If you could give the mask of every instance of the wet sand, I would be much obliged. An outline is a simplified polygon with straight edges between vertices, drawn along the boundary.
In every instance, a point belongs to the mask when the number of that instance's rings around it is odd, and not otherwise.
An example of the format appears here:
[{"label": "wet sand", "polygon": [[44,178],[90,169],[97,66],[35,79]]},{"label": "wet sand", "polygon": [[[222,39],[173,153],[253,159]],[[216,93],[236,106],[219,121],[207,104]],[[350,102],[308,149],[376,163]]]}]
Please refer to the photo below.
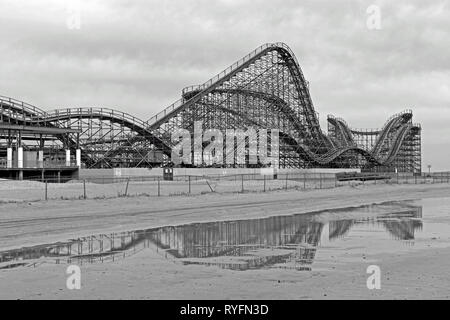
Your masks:
[{"label": "wet sand", "polygon": [[[351,263],[338,265],[331,271],[318,271],[294,273],[289,270],[257,270],[249,272],[233,271],[204,266],[184,266],[172,263],[157,255],[139,254],[126,260],[100,265],[90,265],[82,266],[82,289],[71,291],[66,289],[66,265],[50,266],[0,272],[0,299],[270,299],[450,299],[449,283],[450,273],[448,266],[450,259],[450,249],[420,251],[413,256],[392,254],[373,257],[373,261],[368,262],[361,257]],[[388,270],[381,277],[381,290],[368,290],[366,286],[367,275],[366,270],[369,264],[374,263],[376,259],[382,260],[382,270]]]},{"label": "wet sand", "polygon": [[[34,299],[38,298],[61,299],[128,299],[132,298],[171,299],[298,299],[337,298],[352,299],[369,298],[382,299],[449,298],[450,272],[448,266],[450,259],[450,249],[444,247],[410,252],[371,254],[370,249],[363,255],[349,257],[346,263],[336,263],[332,270],[314,270],[310,272],[295,273],[290,270],[255,270],[248,273],[198,265],[183,266],[163,257],[155,251],[146,251],[117,262],[82,266],[82,291],[70,291],[66,289],[66,265],[45,265],[35,268],[22,268],[10,270],[0,270],[0,299]],[[395,185],[346,187],[324,190],[221,195],[217,194],[188,197],[175,197],[151,198],[147,197],[78,201],[58,201],[0,205],[0,250],[47,243],[95,234],[197,222],[217,221],[286,215],[390,201],[447,197],[450,193],[450,185],[437,185]],[[366,267],[382,260],[382,290],[371,291],[366,288]]]}]

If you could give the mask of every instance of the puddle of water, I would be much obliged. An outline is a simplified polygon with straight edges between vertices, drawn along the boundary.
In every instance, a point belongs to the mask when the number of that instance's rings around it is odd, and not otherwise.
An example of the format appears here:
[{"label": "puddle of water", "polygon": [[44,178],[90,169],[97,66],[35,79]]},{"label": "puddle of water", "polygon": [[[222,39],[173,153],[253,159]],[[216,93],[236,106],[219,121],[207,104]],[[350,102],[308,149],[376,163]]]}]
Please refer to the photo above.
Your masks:
[{"label": "puddle of water", "polygon": [[103,234],[52,244],[0,252],[0,270],[24,267],[36,267],[43,264],[78,264],[111,262],[127,258],[139,252],[150,250],[171,261],[185,265],[205,265],[240,271],[273,268],[291,269],[301,271],[332,269],[335,264],[349,262],[374,254],[415,250],[430,247],[450,247],[450,217],[447,213],[450,207],[450,197],[449,199],[397,202],[289,216],[282,216],[260,219],[191,224],[173,227],[173,226],[113,234]]}]

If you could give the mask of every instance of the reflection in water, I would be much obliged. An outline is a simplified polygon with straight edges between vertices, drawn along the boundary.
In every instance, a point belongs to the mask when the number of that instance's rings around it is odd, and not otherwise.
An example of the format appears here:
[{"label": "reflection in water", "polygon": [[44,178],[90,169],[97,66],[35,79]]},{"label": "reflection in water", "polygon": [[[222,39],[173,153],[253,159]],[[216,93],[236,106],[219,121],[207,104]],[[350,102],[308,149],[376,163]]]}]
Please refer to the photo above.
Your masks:
[{"label": "reflection in water", "polygon": [[92,236],[60,243],[0,252],[0,270],[26,266],[37,266],[43,263],[75,263],[81,265],[85,263],[100,263],[126,258],[141,251],[151,249],[166,258],[184,264],[215,265],[226,269],[241,270],[268,268],[288,268],[302,271],[310,270],[320,244],[323,231],[328,225],[329,241],[335,241],[346,236],[353,227],[360,226],[367,228],[382,226],[395,240],[414,240],[415,230],[422,230],[422,208],[403,203],[399,204],[386,204],[290,216],[282,216],[260,219],[195,224],[173,227],[167,227],[116,234]]},{"label": "reflection in water", "polygon": [[[159,247],[170,248],[170,254],[188,264],[216,264],[225,268],[241,270],[254,269],[290,262],[294,262],[294,267],[303,269],[304,265],[311,264],[318,246],[324,223],[315,222],[310,215],[297,215],[299,216],[275,217],[263,219],[188,225],[188,226],[162,228],[151,234],[151,238]],[[233,259],[233,257],[240,257],[240,259]],[[218,257],[224,258],[217,261]]]},{"label": "reflection in water", "polygon": [[355,225],[362,224],[375,224],[383,226],[394,239],[401,240],[414,240],[414,235],[416,230],[422,230],[423,224],[421,219],[422,217],[422,207],[414,207],[414,209],[406,212],[401,212],[393,214],[380,215],[375,218],[370,218],[355,220],[345,220],[331,221],[329,222],[330,230],[330,240],[332,240],[345,237]]}]

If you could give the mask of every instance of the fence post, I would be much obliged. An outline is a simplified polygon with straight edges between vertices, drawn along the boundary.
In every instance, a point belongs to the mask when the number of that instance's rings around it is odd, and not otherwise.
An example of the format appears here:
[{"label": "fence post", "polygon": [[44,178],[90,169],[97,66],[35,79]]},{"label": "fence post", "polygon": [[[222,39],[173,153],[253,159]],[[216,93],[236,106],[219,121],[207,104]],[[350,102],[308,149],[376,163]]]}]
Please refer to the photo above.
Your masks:
[{"label": "fence post", "polygon": [[86,191],[86,181],[84,178],[83,183],[83,192],[84,200],[88,199],[87,198]]},{"label": "fence post", "polygon": [[158,197],[160,197],[160,177],[158,177]]},{"label": "fence post", "polygon": [[48,198],[48,180],[45,180],[45,199],[47,202]]},{"label": "fence post", "polygon": [[211,186],[207,179],[205,180],[212,193],[216,192],[215,191]]},{"label": "fence post", "polygon": [[306,191],[306,173],[304,173],[304,180],[303,178],[304,182],[304,188]]},{"label": "fence post", "polygon": [[264,177],[264,192],[266,192],[266,175],[262,176]]},{"label": "fence post", "polygon": [[240,192],[244,193],[244,176],[242,173],[241,177],[242,185],[242,191]]},{"label": "fence post", "polygon": [[130,176],[127,180],[125,191],[124,197],[125,196],[126,197],[128,193],[128,189],[130,180]]},{"label": "fence post", "polygon": [[285,183],[285,190],[289,189],[288,188],[288,173],[286,174]]},{"label": "fence post", "polygon": [[188,178],[189,184],[189,194],[191,194],[191,177],[189,174]]},{"label": "fence post", "polygon": [[322,189],[322,173],[319,173],[320,185],[320,189]]}]

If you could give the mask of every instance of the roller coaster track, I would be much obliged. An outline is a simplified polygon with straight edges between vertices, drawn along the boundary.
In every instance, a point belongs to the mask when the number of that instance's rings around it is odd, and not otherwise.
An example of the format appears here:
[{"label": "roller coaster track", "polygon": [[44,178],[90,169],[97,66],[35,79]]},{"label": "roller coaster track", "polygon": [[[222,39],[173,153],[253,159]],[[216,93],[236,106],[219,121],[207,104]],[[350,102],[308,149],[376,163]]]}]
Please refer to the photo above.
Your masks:
[{"label": "roller coaster track", "polygon": [[[399,149],[403,143],[406,133],[414,127],[409,123],[412,117],[412,110],[407,110],[403,112],[392,116],[380,131],[375,131],[378,137],[375,144],[369,153],[376,159],[379,164],[389,164],[398,152]],[[327,120],[336,127],[335,128],[339,131],[345,146],[355,146],[353,134],[366,134],[365,132],[361,132],[350,129],[346,122],[344,120],[336,118],[330,115]],[[393,146],[388,146],[388,153],[383,156],[381,154],[387,142],[392,140],[396,144]],[[388,139],[390,135],[395,137],[394,138]]]},{"label": "roller coaster track", "polygon": [[[289,47],[282,42],[262,45],[217,75],[201,85],[187,87],[183,89],[181,98],[145,122],[129,114],[108,108],[70,108],[46,112],[32,105],[11,98],[0,96],[0,122],[27,125],[62,128],[75,128],[81,130],[82,147],[97,155],[83,156],[93,166],[104,160],[118,158],[132,148],[137,154],[149,143],[170,157],[172,148],[171,133],[178,128],[192,130],[194,121],[219,117],[224,118],[221,128],[230,125],[238,129],[244,129],[243,123],[258,129],[279,129],[281,140],[296,151],[304,160],[317,165],[326,166],[347,154],[359,154],[372,164],[381,165],[392,163],[414,126],[411,125],[412,112],[409,110],[391,117],[380,131],[369,133],[377,136],[374,145],[369,151],[358,147],[355,141],[355,135],[365,133],[351,129],[343,119],[328,116],[328,122],[334,126],[335,136],[322,133],[309,91],[309,84],[306,80],[295,56]],[[254,103],[247,105],[235,104],[240,99]],[[71,146],[76,145],[73,133],[69,140]],[[260,105],[255,105],[256,101],[264,102]],[[59,137],[62,141],[68,137]]]},{"label": "roller coaster track", "polygon": [[188,92],[198,92],[188,100],[183,97],[151,118],[146,122],[151,129],[157,129],[163,123],[182,111],[198,102],[203,96],[209,93],[232,77],[246,68],[254,62],[269,52],[274,51],[280,52],[285,58],[286,63],[289,65],[291,72],[295,74],[296,84],[297,89],[305,103],[305,107],[308,115],[307,120],[310,127],[314,128],[316,134],[320,135],[320,128],[307,87],[307,82],[304,77],[297,60],[289,47],[283,43],[277,43],[273,44],[266,44],[258,48],[217,75],[201,85],[188,87],[183,90],[183,95]]},{"label": "roller coaster track", "polygon": [[106,108],[72,108],[70,109],[60,109],[48,112],[44,115],[44,120],[51,123],[76,119],[90,119],[94,118],[119,124],[124,126],[143,136],[146,136],[150,138],[156,138],[162,147],[165,144],[154,136],[152,132],[148,130],[145,122],[129,114],[112,109]]},{"label": "roller coaster track", "polygon": [[[145,122],[129,114],[108,108],[76,108],[60,109],[46,112],[41,109],[21,101],[6,97],[1,96],[0,101],[1,107],[0,112],[1,122],[12,123],[20,125],[30,125],[57,128],[76,128],[82,130],[82,135],[86,133],[88,124],[83,123],[81,120],[85,120],[92,121],[93,119],[105,121],[123,126],[134,132],[136,137],[143,137],[168,154],[170,154],[170,148],[167,146],[148,129]],[[95,165],[100,160],[90,156],[84,152],[81,159],[90,166]],[[71,149],[75,149],[76,143],[75,137],[70,136],[68,140],[62,135],[55,135],[63,142],[69,142]],[[105,143],[98,139],[92,141],[92,137],[86,136],[82,145],[84,148],[91,144],[98,144]],[[120,148],[113,150],[109,150],[103,156],[119,154]],[[129,141],[135,136],[122,140]],[[116,143],[119,141],[111,141],[111,143]]]},{"label": "roller coaster track", "polygon": [[[77,108],[59,109],[47,112],[45,112],[35,107],[32,109],[22,102],[8,98],[1,97],[0,102],[2,105],[1,116],[21,124],[25,124],[54,126],[58,122],[76,119],[99,119],[109,121],[123,125],[141,135],[157,139],[160,144],[164,146],[164,143],[155,137],[153,137],[153,133],[149,131],[145,122],[129,114],[112,109],[106,108]],[[11,112],[5,112],[5,110],[9,110]]]},{"label": "roller coaster track", "polygon": [[[215,89],[210,92],[212,94],[238,94],[246,96],[258,98],[265,101],[269,103],[269,107],[274,108],[276,111],[284,113],[292,122],[299,131],[304,130],[304,125],[295,117],[294,112],[286,102],[282,99],[274,95],[262,92],[258,92],[250,90],[240,89],[235,89],[231,88],[229,89]],[[189,100],[189,97],[195,96],[199,92],[196,90],[192,91],[188,91],[190,87],[183,89],[183,97],[187,100]],[[239,112],[219,106],[214,106],[223,109],[228,111],[226,112],[234,113],[238,115]],[[259,123],[253,121],[255,125]],[[246,120],[251,121],[250,118]]]},{"label": "roller coaster track", "polygon": [[[46,112],[34,107],[35,108],[23,107],[27,109],[26,113],[29,117],[28,122],[37,124],[44,123],[56,123],[60,121],[78,119],[87,119],[96,118],[110,121],[122,124],[132,129],[143,136],[152,136],[152,132],[148,130],[146,123],[133,116],[126,113],[107,108],[84,108],[62,109]],[[396,143],[390,152],[385,161],[376,158],[374,151],[369,152],[354,146],[345,146],[347,147],[332,150],[323,155],[318,155],[311,151],[309,147],[303,144],[296,142],[298,148],[301,154],[305,154],[308,160],[312,161],[320,165],[325,165],[346,153],[352,151],[356,152],[362,155],[372,162],[380,165],[390,163],[400,148],[407,133],[412,127],[406,124],[399,133],[399,139],[395,139]],[[403,120],[403,114],[394,116],[387,123],[382,131],[381,140],[380,138],[378,144],[382,144],[390,129]],[[235,111],[222,108],[225,111],[245,119],[247,122],[256,126],[260,126],[260,124],[251,119],[246,117]],[[10,110],[20,111],[22,107],[22,103],[15,100],[13,107],[9,107]],[[288,111],[286,104],[282,103],[278,100],[275,100],[284,112]],[[120,153],[120,150],[111,150],[112,154]],[[342,123],[337,121],[339,124],[340,130],[344,130]],[[18,116],[18,121],[27,121]],[[268,97],[263,95],[264,99],[269,99]],[[347,135],[350,130],[345,130]],[[13,113],[17,116],[21,113]],[[7,103],[11,105],[8,98]],[[158,141],[164,145],[162,141]]]},{"label": "roller coaster track", "polygon": [[0,96],[0,108],[1,112],[0,117],[1,122],[21,121],[25,123],[28,121],[33,121],[41,119],[45,113],[42,109],[22,101],[17,100],[9,97]]},{"label": "roller coaster track", "polygon": [[306,146],[302,144],[298,144],[298,149],[300,154],[303,152],[307,155],[309,160],[319,165],[326,165],[331,163],[338,158],[347,153],[353,151],[363,156],[370,162],[375,164],[382,165],[382,163],[371,153],[367,151],[354,146],[352,147],[346,147],[333,150],[323,155],[318,156],[314,153]]},{"label": "roller coaster track", "polygon": [[389,134],[392,132],[392,129],[408,122],[412,117],[412,111],[408,110],[404,112],[393,116],[388,120],[382,130],[372,151],[375,154],[379,153],[380,150],[385,143]]},{"label": "roller coaster track", "polygon": [[[309,160],[321,165],[325,165],[346,153],[353,151],[363,156],[370,162],[380,165],[387,162],[382,160],[380,156],[374,151],[370,152],[357,147],[352,135],[352,131],[344,120],[329,115],[329,121],[336,126],[344,140],[344,146],[330,150],[327,154],[318,155],[311,151],[309,147],[303,144],[296,142],[299,151],[301,150],[300,154],[305,154]],[[222,94],[224,93],[241,94],[258,97],[280,107],[279,111],[283,112],[290,115],[292,111],[286,103],[281,99],[262,93],[245,90],[227,89],[216,89],[210,92]],[[393,116],[383,128],[381,137],[377,143],[381,145],[385,141],[387,136],[395,125],[400,123],[405,122],[405,114],[408,121],[410,112],[406,112]],[[224,108],[215,106],[224,110],[229,113],[239,116],[248,123],[256,126],[261,127],[259,123],[232,110],[227,110]],[[198,93],[194,87],[188,87],[183,90],[183,97],[187,100]],[[402,137],[396,142],[400,147],[403,143],[404,135],[398,135]],[[298,129],[302,128],[297,119],[293,119],[296,123]],[[398,147],[394,153],[398,152]],[[404,129],[409,128],[405,125]],[[236,150],[237,153],[242,150]]]},{"label": "roller coaster track", "polygon": [[0,95],[1,111],[2,122],[9,122],[13,121],[20,124],[25,124],[49,126],[58,126],[54,124],[64,121],[78,119],[99,119],[123,125],[141,135],[149,137],[155,138],[163,147],[164,143],[155,137],[153,137],[153,133],[149,130],[145,122],[127,113],[108,108],[76,108],[58,109],[46,112],[41,109],[21,101],[6,97]]},{"label": "roller coaster track", "polygon": [[[365,157],[370,162],[379,165],[389,165],[395,158],[404,142],[407,135],[410,131],[418,127],[405,122],[397,132],[395,139],[392,140],[396,142],[388,151],[387,155],[384,156],[379,153],[375,153],[375,151],[369,151],[359,148],[355,145],[349,145],[331,150],[325,154],[321,155],[318,155],[311,151],[308,146],[295,141],[299,154],[303,154],[307,156],[308,160],[320,165],[325,165],[330,163],[345,154],[352,151]],[[392,119],[386,127],[381,131],[386,135],[393,127],[391,123]],[[397,117],[393,117],[394,123],[402,117],[395,116]],[[295,144],[291,140],[290,145]]]},{"label": "roller coaster track", "polygon": [[410,124],[406,124],[401,128],[397,134],[397,137],[394,139],[395,143],[390,149],[389,153],[388,153],[383,162],[385,164],[389,164],[395,160],[395,158],[399,151],[402,146],[403,142],[408,134],[412,131],[415,131],[420,130],[418,126]]},{"label": "roller coaster track", "polygon": [[342,138],[337,140],[344,146],[355,146],[356,144],[354,141],[353,135],[349,127],[345,121],[343,119],[337,118],[329,114],[328,118],[328,122],[330,122],[335,128],[335,129],[339,131],[339,136]]},{"label": "roller coaster track", "polygon": [[[274,98],[264,93],[251,91],[243,89],[218,89],[217,87],[250,64],[271,50],[278,49],[286,49],[284,45],[275,44],[273,45],[265,45],[257,49],[221,73],[204,84],[199,86],[192,86],[184,88],[182,94],[182,98],[148,121],[150,125],[156,127],[179,112],[191,105],[197,103],[204,95],[217,93],[240,94],[259,97],[280,107],[279,111],[289,115],[291,120],[295,125],[297,130],[303,129],[300,123],[292,114],[288,104],[278,97]],[[341,148],[337,148],[331,139],[326,139],[329,144],[333,146],[333,149],[322,155],[314,153],[307,145],[302,144],[298,144],[299,148],[313,161],[320,164],[325,164],[350,151],[354,151],[362,155],[368,160],[381,165],[379,152],[381,148],[386,141],[391,131],[405,119],[404,114],[394,117],[384,126],[372,152],[361,149],[357,147],[352,135],[352,132],[344,120],[340,119],[333,119],[337,128],[340,132],[343,138],[344,144]],[[294,57],[290,50],[285,50],[287,61],[293,61],[294,65],[290,70],[296,70],[301,76],[297,77],[302,84],[296,87],[304,89],[305,81],[297,61]],[[308,114],[313,115],[313,120],[307,124],[313,127],[317,120],[308,91],[306,94],[308,103],[307,105]],[[320,133],[316,135],[316,139],[323,139],[324,135]]]}]

